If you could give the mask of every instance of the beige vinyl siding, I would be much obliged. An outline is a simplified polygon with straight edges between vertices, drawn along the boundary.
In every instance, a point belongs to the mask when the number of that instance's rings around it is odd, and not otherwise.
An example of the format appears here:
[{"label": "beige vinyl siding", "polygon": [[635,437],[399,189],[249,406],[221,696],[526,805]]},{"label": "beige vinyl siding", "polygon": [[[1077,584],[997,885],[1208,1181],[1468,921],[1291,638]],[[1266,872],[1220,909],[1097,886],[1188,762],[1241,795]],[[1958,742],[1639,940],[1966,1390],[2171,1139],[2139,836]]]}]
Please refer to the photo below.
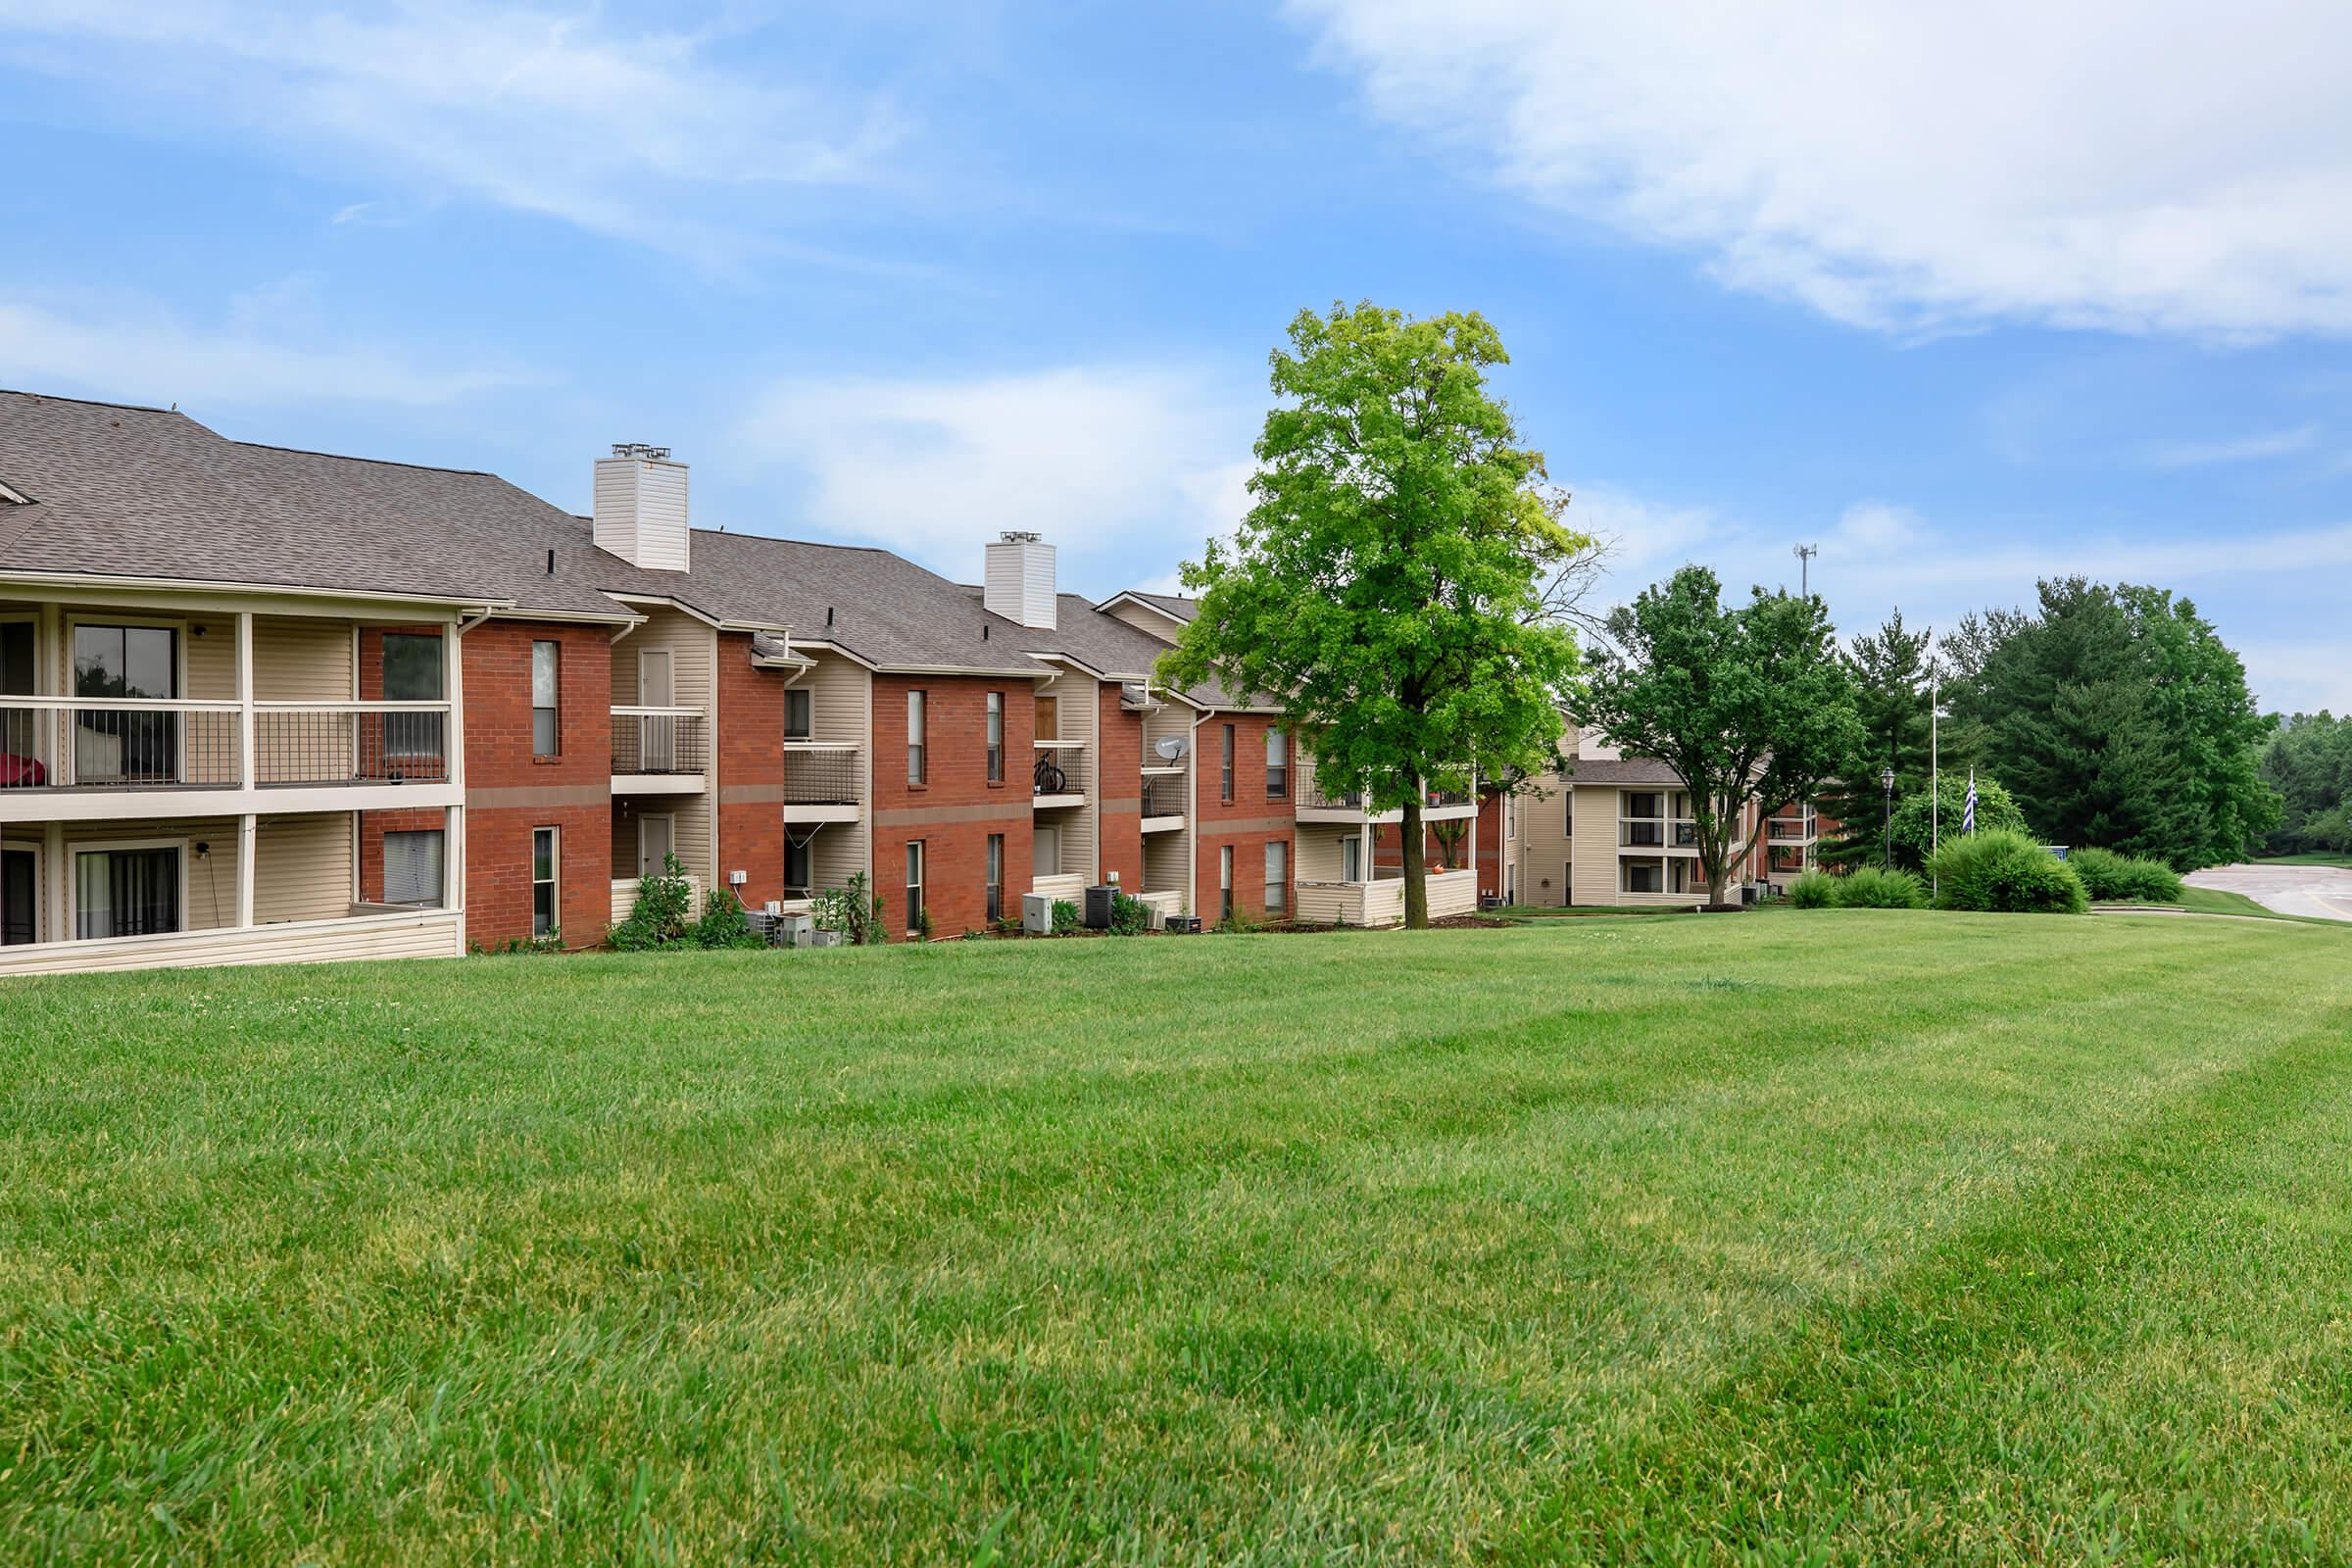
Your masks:
[{"label": "beige vinyl siding", "polygon": [[1573,870],[1574,904],[1604,906],[1624,902],[1619,886],[1618,838],[1619,790],[1612,786],[1581,786],[1576,788],[1576,839]]},{"label": "beige vinyl siding", "polygon": [[[74,858],[80,851],[104,849],[112,844],[132,845],[176,844],[182,848],[181,873],[184,891],[185,928],[193,932],[235,925],[239,848],[239,825],[236,818],[195,820],[182,819],[71,822],[64,825],[64,891],[67,905],[50,930],[65,936],[76,929],[72,903],[75,878]],[[199,859],[193,847],[200,842],[209,846],[210,856]]]},{"label": "beige vinyl siding", "polygon": [[1121,603],[1106,612],[1115,618],[1163,642],[1173,643],[1179,631],[1176,623],[1162,615],[1131,603]]},{"label": "beige vinyl siding", "polygon": [[1511,803],[1518,836],[1519,899],[1527,905],[1557,906],[1567,904],[1570,891],[1566,866],[1574,857],[1568,830],[1568,787],[1557,773],[1546,773],[1520,790]]},{"label": "beige vinyl siding", "polygon": [[342,918],[350,914],[355,881],[353,813],[261,816],[257,825],[254,919],[259,924]]},{"label": "beige vinyl siding", "polygon": [[[1185,824],[1179,829],[1148,834],[1144,836],[1144,880],[1146,892],[1175,892],[1184,898],[1179,913],[1191,913],[1197,829],[1197,798],[1192,785],[1200,759],[1189,752],[1180,761],[1187,773],[1145,782],[1173,788],[1185,804]],[[1193,730],[1194,710],[1165,701],[1157,710],[1145,714],[1143,752],[1145,767],[1164,765],[1152,749],[1160,739],[1173,737],[1192,744],[1197,738]]]},{"label": "beige vinyl siding", "polygon": [[255,699],[266,702],[324,702],[352,700],[357,690],[353,624],[317,618],[257,616],[254,625]]},{"label": "beige vinyl siding", "polygon": [[652,607],[647,624],[612,646],[612,700],[616,707],[642,706],[639,695],[640,655],[647,651],[666,649],[671,653],[674,706],[699,710],[707,714],[713,711],[716,634],[711,627],[675,610]]},{"label": "beige vinyl siding", "polygon": [[1295,882],[1337,882],[1343,877],[1345,868],[1343,838],[1355,836],[1311,824],[1299,824],[1295,831],[1294,846],[1295,864],[1293,874]]},{"label": "beige vinyl siding", "polygon": [[812,740],[828,744],[864,746],[868,742],[867,707],[870,702],[871,677],[868,670],[840,655],[819,651],[810,655],[816,663],[795,685],[812,693]]},{"label": "beige vinyl siding", "polygon": [[[1059,827],[1061,863],[1065,874],[1076,874],[1089,883],[1099,875],[1099,806],[1102,795],[1100,741],[1100,683],[1072,672],[1039,693],[1057,698],[1058,739],[1085,744],[1072,789],[1083,789],[1089,798],[1084,806],[1036,812],[1038,820]],[[1066,757],[1061,765],[1070,768]]]},{"label": "beige vinyl siding", "polygon": [[1326,925],[1335,924],[1359,925],[1363,924],[1364,889],[1362,884],[1311,883],[1299,882],[1294,887],[1295,918],[1301,923]]},{"label": "beige vinyl siding", "polygon": [[213,931],[163,937],[0,949],[0,975],[385,959],[405,957],[457,957],[464,953],[462,917],[454,911],[422,910],[381,914],[320,926],[288,925],[245,931]]}]

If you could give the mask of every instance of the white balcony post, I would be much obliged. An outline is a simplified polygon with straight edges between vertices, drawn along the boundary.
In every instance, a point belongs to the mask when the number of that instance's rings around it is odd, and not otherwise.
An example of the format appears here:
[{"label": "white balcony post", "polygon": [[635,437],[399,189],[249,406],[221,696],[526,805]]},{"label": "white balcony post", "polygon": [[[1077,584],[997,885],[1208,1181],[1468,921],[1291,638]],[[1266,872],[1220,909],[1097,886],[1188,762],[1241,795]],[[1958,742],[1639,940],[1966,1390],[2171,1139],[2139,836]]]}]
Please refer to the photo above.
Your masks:
[{"label": "white balcony post", "polygon": [[[253,664],[253,612],[241,611],[236,613],[236,659],[237,700],[239,704],[238,726],[239,787],[249,791],[257,788],[255,688]],[[240,924],[249,924],[249,920],[241,919]]]},{"label": "white balcony post", "polygon": [[[255,923],[256,865],[258,857],[258,816],[252,812],[241,816],[239,824],[235,925],[240,929],[251,928]],[[245,711],[249,721],[251,710],[249,706]]]}]

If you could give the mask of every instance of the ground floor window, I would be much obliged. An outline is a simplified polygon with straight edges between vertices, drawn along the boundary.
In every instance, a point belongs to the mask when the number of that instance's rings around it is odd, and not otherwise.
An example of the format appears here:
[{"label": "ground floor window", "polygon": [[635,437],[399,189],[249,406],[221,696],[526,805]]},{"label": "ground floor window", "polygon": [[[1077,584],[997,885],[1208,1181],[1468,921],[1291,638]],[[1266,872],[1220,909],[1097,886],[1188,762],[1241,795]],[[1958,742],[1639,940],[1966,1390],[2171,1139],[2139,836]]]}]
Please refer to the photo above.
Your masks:
[{"label": "ground floor window", "polygon": [[384,900],[385,904],[436,906],[442,902],[444,834],[440,829],[386,832],[384,842]]},{"label": "ground floor window", "polygon": [[1653,894],[1665,892],[1664,865],[1659,859],[1626,859],[1621,861],[1621,891],[1633,894]]},{"label": "ground floor window", "polygon": [[916,840],[906,843],[906,919],[907,931],[911,934],[920,931],[923,907],[924,862],[925,841]]},{"label": "ground floor window", "polygon": [[1289,847],[1288,841],[1268,841],[1264,847],[1264,907],[1269,914],[1286,913],[1288,909]]},{"label": "ground floor window", "polygon": [[1362,839],[1352,835],[1341,840],[1343,882],[1355,882],[1363,880]]},{"label": "ground floor window", "polygon": [[533,938],[544,938],[556,933],[559,925],[558,870],[560,863],[560,829],[553,827],[534,829],[532,854]]},{"label": "ground floor window", "polygon": [[1232,845],[1220,847],[1219,854],[1220,921],[1230,920],[1234,910],[1234,894],[1235,850]]},{"label": "ground floor window", "polygon": [[39,899],[38,853],[30,848],[13,846],[0,851],[0,945],[24,945],[38,941],[38,905]]},{"label": "ground floor window", "polygon": [[1003,919],[1003,878],[1004,848],[1004,835],[988,835],[986,843],[985,894],[986,918],[992,923]]},{"label": "ground floor window", "polygon": [[181,929],[181,848],[174,846],[82,851],[75,855],[75,905],[76,936],[83,940],[174,932]]}]

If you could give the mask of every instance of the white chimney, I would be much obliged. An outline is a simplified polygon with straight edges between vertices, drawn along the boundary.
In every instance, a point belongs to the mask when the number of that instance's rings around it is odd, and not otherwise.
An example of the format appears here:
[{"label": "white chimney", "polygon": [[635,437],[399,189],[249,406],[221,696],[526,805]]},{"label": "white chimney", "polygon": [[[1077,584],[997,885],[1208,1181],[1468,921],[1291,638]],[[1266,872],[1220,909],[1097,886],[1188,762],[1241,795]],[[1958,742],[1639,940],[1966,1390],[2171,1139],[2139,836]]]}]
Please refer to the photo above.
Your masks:
[{"label": "white chimney", "polygon": [[593,540],[597,547],[644,568],[684,571],[689,569],[688,466],[670,460],[668,449],[624,442],[613,446],[612,456],[596,460],[593,492]]},{"label": "white chimney", "polygon": [[1052,630],[1056,627],[1055,549],[1034,532],[1007,531],[985,547],[984,608],[992,612],[1033,629]]}]

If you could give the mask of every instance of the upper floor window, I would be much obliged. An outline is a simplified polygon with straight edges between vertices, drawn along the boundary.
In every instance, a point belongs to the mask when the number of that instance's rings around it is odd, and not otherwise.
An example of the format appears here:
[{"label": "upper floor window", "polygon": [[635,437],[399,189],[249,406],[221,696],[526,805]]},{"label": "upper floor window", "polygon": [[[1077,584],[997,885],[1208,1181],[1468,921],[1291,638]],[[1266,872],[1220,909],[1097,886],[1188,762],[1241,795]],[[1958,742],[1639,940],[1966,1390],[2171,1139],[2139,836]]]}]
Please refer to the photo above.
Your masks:
[{"label": "upper floor window", "polygon": [[1266,794],[1268,800],[1279,800],[1288,797],[1288,747],[1286,734],[1278,728],[1269,726],[1265,738],[1266,763]]},{"label": "upper floor window", "polygon": [[1231,723],[1221,725],[1220,783],[1219,799],[1223,803],[1233,803],[1235,795],[1236,726]]},{"label": "upper floor window", "polygon": [[1001,784],[1004,777],[1004,693],[991,690],[986,696],[986,780],[992,784]]},{"label": "upper floor window", "polygon": [[551,758],[560,755],[560,644],[554,641],[533,641],[532,646],[532,734],[533,752],[536,757]]},{"label": "upper floor window", "polygon": [[925,735],[926,725],[927,693],[920,690],[911,690],[907,693],[906,711],[907,781],[911,785],[925,784],[927,773]]},{"label": "upper floor window", "polygon": [[813,693],[804,688],[792,688],[785,691],[784,737],[788,740],[808,740],[813,737]]}]

